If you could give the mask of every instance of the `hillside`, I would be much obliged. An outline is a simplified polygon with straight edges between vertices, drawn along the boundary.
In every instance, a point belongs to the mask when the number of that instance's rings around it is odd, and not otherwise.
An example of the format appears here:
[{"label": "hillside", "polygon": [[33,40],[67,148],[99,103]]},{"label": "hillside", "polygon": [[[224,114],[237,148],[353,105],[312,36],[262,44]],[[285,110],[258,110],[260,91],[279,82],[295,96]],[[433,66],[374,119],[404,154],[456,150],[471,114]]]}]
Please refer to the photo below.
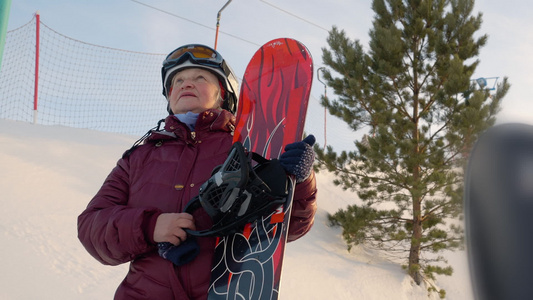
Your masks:
[{"label": "hillside", "polygon": [[[127,265],[113,267],[103,266],[87,254],[77,239],[76,220],[121,155],[138,137],[56,126],[33,125],[28,123],[0,120],[0,194],[0,232],[2,239],[0,247],[0,299],[112,299],[116,287],[126,273]],[[340,229],[327,227],[327,212],[332,213],[356,200],[357,196],[353,193],[343,191],[331,183],[333,175],[323,172],[317,175],[319,190],[319,207],[314,228],[303,238],[288,245],[283,276],[281,299],[374,299],[379,300],[402,299],[411,300],[428,299],[425,289],[414,285],[398,264],[394,264],[378,254],[359,247],[348,252],[340,234]],[[452,277],[439,277],[437,284],[447,290],[447,299],[464,300],[472,299],[464,252],[445,253],[456,272]]]}]

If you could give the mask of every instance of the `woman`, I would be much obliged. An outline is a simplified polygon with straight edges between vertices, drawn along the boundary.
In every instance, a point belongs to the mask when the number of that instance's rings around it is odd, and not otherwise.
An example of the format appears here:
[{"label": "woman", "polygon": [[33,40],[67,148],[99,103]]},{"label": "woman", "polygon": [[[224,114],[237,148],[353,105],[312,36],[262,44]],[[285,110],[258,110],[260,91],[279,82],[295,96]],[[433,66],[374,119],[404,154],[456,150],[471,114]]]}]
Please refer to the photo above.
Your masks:
[{"label": "woman", "polygon": [[[185,206],[194,196],[198,195],[201,184],[208,180],[214,167],[223,163],[232,145],[237,99],[237,82],[231,70],[218,52],[204,45],[186,45],[171,52],[164,61],[162,70],[163,92],[168,101],[169,116],[165,120],[164,130],[152,131],[140,146],[136,146],[126,152],[109,175],[98,192],[78,219],[78,237],[90,254],[103,264],[114,265],[130,262],[129,272],[116,291],[115,299],[206,299],[215,239],[210,237],[198,238],[191,244],[185,229],[205,228],[211,221],[206,213],[200,210],[191,215],[183,212]],[[292,241],[304,235],[312,227],[316,206],[316,187],[314,174],[312,170],[312,141],[293,143],[280,159],[287,171],[298,177],[288,239]],[[197,247],[198,255],[185,263],[174,263],[158,254],[158,245],[172,243],[178,251],[185,247]]]}]

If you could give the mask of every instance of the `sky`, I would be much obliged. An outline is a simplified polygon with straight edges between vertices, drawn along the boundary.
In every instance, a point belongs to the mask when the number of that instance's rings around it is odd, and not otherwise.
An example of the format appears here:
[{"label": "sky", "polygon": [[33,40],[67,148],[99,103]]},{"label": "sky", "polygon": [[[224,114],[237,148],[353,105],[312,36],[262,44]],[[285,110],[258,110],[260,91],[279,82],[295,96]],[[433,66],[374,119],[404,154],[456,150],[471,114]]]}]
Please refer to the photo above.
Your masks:
[{"label": "sky", "polygon": [[[226,4],[227,0],[105,0],[83,1],[61,0],[32,0],[18,1],[12,1],[8,25],[9,31],[29,22],[37,10],[43,23],[62,34],[89,43],[126,50],[165,54],[184,44],[197,43],[214,46],[217,12]],[[351,39],[358,40],[367,48],[373,16],[370,1],[336,0],[321,1],[315,0],[234,0],[221,12],[220,27],[217,49],[227,60],[239,77],[243,74],[247,63],[259,46],[275,38],[288,37],[301,41],[308,47],[314,59],[315,70],[323,66],[321,49],[327,46],[326,39],[333,25],[344,30]],[[481,51],[479,58],[481,62],[472,78],[499,78],[508,77],[512,87],[504,100],[498,122],[518,122],[533,123],[533,105],[529,99],[530,88],[533,84],[533,77],[529,74],[533,68],[533,35],[531,31],[533,20],[528,17],[529,8],[527,2],[519,0],[502,1],[482,0],[475,3],[475,13],[483,12],[483,24],[479,34],[489,34],[488,44]],[[315,72],[308,119],[321,119],[306,127],[307,131],[323,131],[324,113],[318,102],[324,91],[324,85],[318,80]],[[354,135],[342,122],[328,115],[327,139],[339,144],[354,141]],[[327,89],[328,97],[335,97],[332,90]],[[496,79],[488,80],[489,86],[494,84]],[[319,143],[327,143],[318,138]]]}]

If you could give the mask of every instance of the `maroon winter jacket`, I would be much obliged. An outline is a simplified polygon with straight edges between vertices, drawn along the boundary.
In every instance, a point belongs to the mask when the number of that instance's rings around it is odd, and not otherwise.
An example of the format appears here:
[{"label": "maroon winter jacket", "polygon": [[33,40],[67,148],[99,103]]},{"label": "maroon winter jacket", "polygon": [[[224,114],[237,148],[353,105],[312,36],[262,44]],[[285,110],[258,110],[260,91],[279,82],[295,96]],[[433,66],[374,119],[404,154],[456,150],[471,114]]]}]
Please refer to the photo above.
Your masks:
[{"label": "maroon winter jacket", "polygon": [[[224,163],[232,143],[232,131],[235,119],[228,111],[209,110],[199,115],[194,132],[172,115],[165,120],[165,131],[152,133],[145,143],[131,153],[120,159],[84,212],[78,217],[78,237],[89,253],[104,265],[116,265],[131,261],[128,274],[116,291],[115,299],[206,299],[210,277],[210,270],[215,242],[215,238],[196,238],[201,250],[199,255],[191,262],[178,268],[171,262],[158,256],[157,246],[153,239],[154,228],[158,216],[163,213],[182,212],[189,200],[198,194],[200,186],[209,178],[214,167]],[[288,239],[292,241],[304,235],[312,226],[316,209],[316,186],[314,173],[310,178],[296,186]],[[208,215],[202,210],[197,210],[194,215],[197,228],[205,228],[210,221]]]}]

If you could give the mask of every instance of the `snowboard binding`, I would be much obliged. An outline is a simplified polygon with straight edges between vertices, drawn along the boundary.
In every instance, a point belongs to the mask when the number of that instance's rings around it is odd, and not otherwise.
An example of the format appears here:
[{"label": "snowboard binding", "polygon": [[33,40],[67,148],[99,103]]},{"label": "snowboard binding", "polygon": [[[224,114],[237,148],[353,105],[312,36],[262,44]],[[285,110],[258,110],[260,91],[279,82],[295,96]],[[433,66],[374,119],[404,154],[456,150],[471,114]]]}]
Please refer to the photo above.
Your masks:
[{"label": "snowboard binding", "polygon": [[273,212],[278,207],[286,201],[288,181],[285,171],[277,159],[268,160],[253,152],[246,152],[241,142],[236,142],[232,147],[227,158],[223,164],[214,169],[212,175],[200,188],[199,195],[191,200],[185,208],[185,212],[191,214],[199,208],[202,207],[210,217],[213,223],[211,229],[199,230],[186,230],[188,234],[201,237],[208,236],[225,236],[239,231],[246,224],[254,221],[261,217]]}]

